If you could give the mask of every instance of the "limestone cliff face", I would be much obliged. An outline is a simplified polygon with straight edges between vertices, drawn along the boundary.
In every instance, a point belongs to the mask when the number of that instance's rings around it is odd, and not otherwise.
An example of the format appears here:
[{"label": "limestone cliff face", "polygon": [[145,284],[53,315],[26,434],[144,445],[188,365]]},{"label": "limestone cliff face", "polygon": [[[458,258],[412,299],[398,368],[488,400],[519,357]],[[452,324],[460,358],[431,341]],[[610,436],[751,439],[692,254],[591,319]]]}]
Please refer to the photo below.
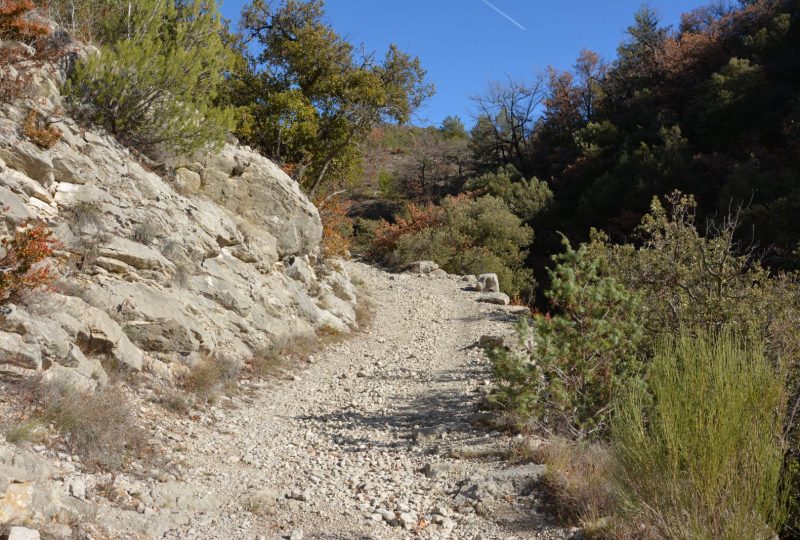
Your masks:
[{"label": "limestone cliff face", "polygon": [[205,353],[220,353],[242,360],[283,337],[311,333],[323,327],[344,331],[355,326],[356,292],[345,271],[316,259],[322,228],[318,213],[296,184],[273,163],[248,148],[229,144],[219,151],[180,160],[164,176],[148,170],[128,150],[108,134],[83,128],[66,116],[54,124],[63,136],[50,150],[41,149],[21,134],[20,128],[30,108],[52,116],[61,104],[57,70],[36,78],[36,99],[0,106],[0,237],[31,219],[41,220],[54,230],[62,245],[58,260],[60,279],[52,291],[40,293],[25,304],[0,307],[0,371],[27,372],[38,371],[69,378],[76,384],[92,388],[105,380],[103,362],[110,360],[169,377],[177,366],[189,365]]}]

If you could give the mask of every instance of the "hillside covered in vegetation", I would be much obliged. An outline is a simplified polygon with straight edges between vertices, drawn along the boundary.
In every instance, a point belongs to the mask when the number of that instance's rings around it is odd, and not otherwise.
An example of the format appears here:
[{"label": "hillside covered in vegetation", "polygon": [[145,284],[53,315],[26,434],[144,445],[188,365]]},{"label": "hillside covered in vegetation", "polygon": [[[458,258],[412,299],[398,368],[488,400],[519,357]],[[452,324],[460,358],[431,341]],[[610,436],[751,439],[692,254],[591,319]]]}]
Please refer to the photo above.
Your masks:
[{"label": "hillside covered in vegetation", "polygon": [[[62,462],[69,515],[86,513],[86,479],[122,519],[164,534],[189,518],[150,520],[152,507],[170,499],[189,517],[199,509],[157,486],[167,474],[152,473],[145,488],[119,489],[116,473],[138,473],[153,440],[188,441],[157,424],[160,413],[182,415],[172,425],[224,422],[230,411],[205,412],[239,385],[257,391],[288,363],[312,366],[307,389],[284,381],[303,405],[281,422],[310,445],[325,439],[327,456],[348,474],[316,470],[315,451],[276,436],[283,453],[313,468],[315,486],[348,484],[347,512],[369,512],[369,526],[401,527],[390,534],[450,535],[457,523],[449,507],[416,511],[393,495],[369,495],[397,449],[408,473],[434,481],[467,530],[500,530],[486,501],[502,492],[505,506],[550,514],[563,538],[574,525],[585,538],[772,539],[800,536],[800,0],[723,0],[684,14],[678,27],[664,27],[651,7],[636,11],[613,59],[584,49],[567,72],[546,66],[532,78],[495,81],[473,100],[474,118],[448,117],[438,126],[413,126],[415,115],[436,90],[420,59],[392,45],[377,53],[352,42],[328,21],[323,0],[245,1],[237,24],[222,19],[218,3],[200,0],[0,0],[0,366],[5,374],[0,465],[21,479],[0,480],[0,517],[17,511],[18,491],[40,482],[40,456],[15,469],[20,449],[108,473],[108,483]],[[500,460],[480,463],[503,488],[470,477],[449,485],[448,471],[421,463],[419,445],[436,440],[437,459],[457,459],[438,442],[490,426],[495,438],[538,441],[493,453],[521,464],[526,489],[520,490]],[[343,259],[359,258],[385,295],[379,320],[414,329],[379,328],[357,335],[357,361],[345,345],[330,356],[347,369],[315,367],[311,344],[362,329],[369,318]],[[292,519],[325,520],[301,505],[315,500],[310,488],[228,502],[226,524],[239,512],[266,520],[279,505]],[[225,463],[244,490],[253,483],[239,472],[261,467],[254,449]],[[345,442],[339,422],[361,423],[380,443]],[[455,367],[468,372],[443,395],[425,396],[424,381],[451,380]],[[515,340],[463,330],[502,327],[519,314]],[[419,427],[417,420],[442,422],[454,400],[461,417],[445,426]],[[144,442],[136,421],[148,413],[155,438]],[[364,460],[341,456],[370,454],[370,482],[359,479]],[[404,479],[391,478],[406,499],[416,497]],[[340,489],[320,498],[338,512]],[[204,431],[202,453],[220,454]],[[413,378],[412,402],[396,390]],[[41,503],[56,503],[31,491],[28,505]],[[480,401],[454,394],[454,387],[479,394]],[[245,411],[235,421],[250,426],[256,416]],[[422,370],[436,357],[436,380]],[[284,410],[279,395],[272,396],[271,412]],[[181,471],[176,449],[167,463]]]},{"label": "hillside covered in vegetation", "polygon": [[[417,157],[417,166],[398,173],[408,203],[395,217],[380,222],[358,221],[356,231],[365,235],[366,255],[394,266],[429,257],[451,273],[497,272],[503,289],[538,313],[519,326],[524,352],[497,352],[494,358],[498,388],[491,401],[511,416],[514,429],[543,433],[562,441],[538,457],[550,466],[546,483],[565,520],[582,522],[595,535],[617,537],[714,538],[760,538],[783,523],[786,538],[797,534],[796,464],[800,307],[797,278],[800,248],[800,5],[796,1],[766,0],[731,3],[718,2],[683,15],[679,28],[661,27],[655,11],[646,7],[637,12],[614,59],[583,49],[571,71],[548,68],[530,80],[514,79],[493,83],[474,100],[475,121],[464,142],[468,154],[446,150],[435,164],[457,164],[422,191],[429,170],[413,149],[414,132],[409,130],[395,155]],[[445,125],[431,132],[444,142]]]}]

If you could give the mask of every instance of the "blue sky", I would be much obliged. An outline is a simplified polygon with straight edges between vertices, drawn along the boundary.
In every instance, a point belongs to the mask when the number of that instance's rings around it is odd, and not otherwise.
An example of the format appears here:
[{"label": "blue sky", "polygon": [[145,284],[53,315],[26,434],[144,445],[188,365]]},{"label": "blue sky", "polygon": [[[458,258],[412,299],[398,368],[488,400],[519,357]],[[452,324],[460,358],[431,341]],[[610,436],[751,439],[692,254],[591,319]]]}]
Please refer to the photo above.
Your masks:
[{"label": "blue sky", "polygon": [[[505,76],[528,77],[550,65],[563,69],[570,68],[582,47],[593,49],[607,59],[613,58],[616,49],[642,0],[326,0],[326,20],[339,32],[355,43],[364,43],[368,49],[382,53],[390,43],[397,43],[402,50],[419,56],[437,90],[436,94],[419,114],[415,124],[439,124],[446,115],[457,114],[470,126],[473,109],[469,97],[481,93],[490,80],[503,80]],[[708,3],[702,0],[652,0],[646,3],[658,12],[664,25],[678,25],[681,13]],[[223,14],[236,21],[244,0],[223,0]],[[492,6],[512,18],[512,22],[496,11]]]}]

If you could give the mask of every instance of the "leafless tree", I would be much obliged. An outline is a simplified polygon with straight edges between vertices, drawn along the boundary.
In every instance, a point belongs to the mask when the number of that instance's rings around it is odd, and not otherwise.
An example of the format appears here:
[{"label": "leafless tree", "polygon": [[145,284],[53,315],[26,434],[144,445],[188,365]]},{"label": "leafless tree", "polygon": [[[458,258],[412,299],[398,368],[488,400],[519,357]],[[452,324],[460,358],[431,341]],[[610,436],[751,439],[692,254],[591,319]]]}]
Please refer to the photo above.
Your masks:
[{"label": "leafless tree", "polygon": [[497,143],[501,146],[504,156],[527,177],[531,171],[531,152],[532,136],[542,113],[544,103],[547,96],[547,79],[544,73],[536,75],[532,81],[516,80],[510,77],[504,82],[492,82],[484,94],[473,98],[479,116],[492,120],[493,133]]}]

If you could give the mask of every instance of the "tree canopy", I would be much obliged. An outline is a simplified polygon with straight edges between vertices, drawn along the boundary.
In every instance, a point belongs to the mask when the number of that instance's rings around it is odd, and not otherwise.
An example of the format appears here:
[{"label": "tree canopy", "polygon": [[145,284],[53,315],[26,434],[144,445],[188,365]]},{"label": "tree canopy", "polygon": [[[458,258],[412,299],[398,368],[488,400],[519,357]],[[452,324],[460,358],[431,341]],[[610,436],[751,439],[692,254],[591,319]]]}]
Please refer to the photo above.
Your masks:
[{"label": "tree canopy", "polygon": [[433,90],[425,81],[425,73],[418,59],[403,52],[393,45],[381,56],[356,47],[323,21],[324,5],[322,0],[301,1],[287,0],[278,4],[255,0],[243,9],[241,26],[242,38],[252,46],[241,48],[245,61],[231,79],[230,100],[244,111],[245,117],[238,129],[239,136],[281,163],[289,164],[297,179],[313,193],[328,179],[342,181],[358,163],[360,155],[358,146],[375,126],[385,122],[405,123]]},{"label": "tree canopy", "polygon": [[489,171],[511,164],[526,178],[537,177],[548,183],[554,194],[551,210],[537,218],[537,246],[532,249],[534,266],[545,266],[548,254],[560,251],[560,231],[574,240],[586,239],[590,227],[602,228],[616,241],[625,240],[647,210],[651,198],[678,189],[697,196],[699,217],[713,220],[738,211],[743,239],[758,244],[772,267],[800,268],[800,152],[800,6],[796,0],[761,0],[734,5],[720,2],[684,14],[677,29],[663,27],[654,11],[645,7],[636,14],[614,61],[605,61],[589,50],[582,51],[572,71],[561,72],[552,68],[532,81],[511,80],[492,84],[476,101],[477,119],[470,142],[478,171]]}]

